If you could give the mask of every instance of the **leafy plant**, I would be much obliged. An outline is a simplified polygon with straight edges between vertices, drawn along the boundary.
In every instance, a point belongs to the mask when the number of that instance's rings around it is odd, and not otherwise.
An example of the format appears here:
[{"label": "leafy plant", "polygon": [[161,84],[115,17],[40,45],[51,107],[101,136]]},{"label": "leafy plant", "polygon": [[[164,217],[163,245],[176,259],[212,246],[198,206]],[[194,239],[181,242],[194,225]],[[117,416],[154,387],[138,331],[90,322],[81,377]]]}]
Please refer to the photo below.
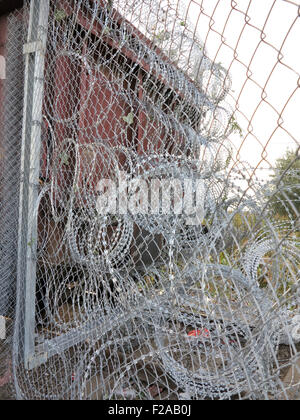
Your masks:
[{"label": "leafy plant", "polygon": [[62,152],[60,156],[61,162],[62,164],[68,166],[69,164],[69,157],[68,153],[64,152],[63,153]]},{"label": "leafy plant", "polygon": [[236,116],[232,116],[229,121],[229,126],[230,130],[234,133],[238,133],[241,138],[243,137],[243,131],[239,124],[238,123],[235,117]]},{"label": "leafy plant", "polygon": [[57,9],[54,14],[54,17],[56,21],[60,22],[64,20],[67,16],[67,15],[65,11],[61,9]]},{"label": "leafy plant", "polygon": [[125,122],[129,125],[132,125],[134,121],[134,115],[131,111],[127,116],[123,116],[122,118],[124,121]]},{"label": "leafy plant", "polygon": [[281,217],[286,217],[289,219],[292,217],[299,217],[300,211],[300,155],[292,151],[288,150],[283,157],[277,159],[274,170],[274,173],[270,176],[273,180],[273,193],[269,201],[277,215]]}]

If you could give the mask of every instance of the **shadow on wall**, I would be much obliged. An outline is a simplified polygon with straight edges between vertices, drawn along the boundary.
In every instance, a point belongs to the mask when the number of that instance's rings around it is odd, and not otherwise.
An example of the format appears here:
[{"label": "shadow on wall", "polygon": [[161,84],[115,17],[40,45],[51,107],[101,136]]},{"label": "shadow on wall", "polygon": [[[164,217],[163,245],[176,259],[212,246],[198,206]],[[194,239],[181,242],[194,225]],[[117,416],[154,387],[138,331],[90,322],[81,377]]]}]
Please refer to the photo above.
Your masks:
[{"label": "shadow on wall", "polygon": [[6,14],[7,14],[15,10],[22,7],[24,3],[24,0],[9,0],[11,1],[4,0],[0,0],[0,16]]}]

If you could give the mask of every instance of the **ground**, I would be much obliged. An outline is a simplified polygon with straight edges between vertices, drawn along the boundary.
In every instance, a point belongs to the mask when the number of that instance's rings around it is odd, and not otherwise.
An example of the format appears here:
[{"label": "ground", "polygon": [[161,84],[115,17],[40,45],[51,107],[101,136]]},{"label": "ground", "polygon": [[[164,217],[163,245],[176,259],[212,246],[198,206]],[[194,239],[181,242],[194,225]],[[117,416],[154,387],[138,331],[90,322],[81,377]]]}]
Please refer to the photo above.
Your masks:
[{"label": "ground", "polygon": [[[281,345],[278,352],[277,357],[279,364],[282,368],[280,373],[280,377],[283,382],[286,382],[287,389],[291,388],[290,387],[290,379],[289,381],[290,376],[289,372],[290,368],[289,363],[290,358],[293,357],[293,353],[290,347],[285,345]],[[0,400],[15,400],[10,384],[7,384],[0,388]],[[299,375],[294,375],[294,380],[297,376],[297,385],[294,389],[294,393],[287,391],[291,399],[293,399],[293,395],[300,399],[300,390]],[[0,356],[6,353],[1,345],[1,340],[0,343]],[[296,347],[297,354],[300,354],[300,343]],[[285,399],[284,395],[279,396],[274,399]],[[3,372],[1,372],[0,379],[3,378]],[[299,358],[298,360],[299,364],[300,362]]]}]

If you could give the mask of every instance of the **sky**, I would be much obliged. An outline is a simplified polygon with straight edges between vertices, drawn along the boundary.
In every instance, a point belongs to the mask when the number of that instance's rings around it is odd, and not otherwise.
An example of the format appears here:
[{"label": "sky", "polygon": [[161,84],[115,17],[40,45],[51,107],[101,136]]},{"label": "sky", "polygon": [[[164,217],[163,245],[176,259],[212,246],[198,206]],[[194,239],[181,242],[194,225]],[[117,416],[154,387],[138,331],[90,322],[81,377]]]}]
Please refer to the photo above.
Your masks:
[{"label": "sky", "polygon": [[[128,19],[142,31],[157,42],[165,32],[161,29],[173,28],[170,38],[159,44],[160,49],[171,52],[174,34],[185,32],[192,40],[195,34],[204,45],[205,51],[211,60],[222,65],[228,70],[232,80],[232,87],[226,100],[235,112],[236,121],[242,129],[242,136],[237,133],[230,136],[229,140],[233,146],[233,159],[251,168],[267,168],[274,167],[276,160],[284,154],[286,150],[296,150],[300,142],[300,14],[300,0],[122,0],[118,0],[118,4]],[[189,61],[188,54],[181,43],[181,48],[176,46],[180,59]],[[192,53],[193,61],[198,53],[197,47]],[[272,172],[262,170],[260,177]],[[187,43],[187,50],[191,47]]]},{"label": "sky", "polygon": [[242,139],[238,134],[230,137],[236,148],[235,154],[239,160],[247,162],[249,166],[267,168],[274,165],[276,159],[282,156],[287,149],[296,150],[300,142],[300,42],[300,17],[296,6],[284,0],[185,0],[187,7],[187,15],[196,29],[197,34],[204,43],[209,57],[229,69],[232,80],[232,89],[227,100],[236,110],[236,120],[243,130]]}]

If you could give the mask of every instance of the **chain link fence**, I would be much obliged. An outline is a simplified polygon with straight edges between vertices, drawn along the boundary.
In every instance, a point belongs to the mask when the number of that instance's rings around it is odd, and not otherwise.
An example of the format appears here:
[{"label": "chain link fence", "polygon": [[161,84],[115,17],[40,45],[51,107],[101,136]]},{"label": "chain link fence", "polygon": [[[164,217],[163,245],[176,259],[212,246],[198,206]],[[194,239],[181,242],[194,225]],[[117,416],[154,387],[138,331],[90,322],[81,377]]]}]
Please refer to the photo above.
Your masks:
[{"label": "chain link fence", "polygon": [[[300,399],[299,191],[299,123],[295,112],[300,99],[298,44],[300,4],[286,0],[260,1],[108,0],[32,0],[5,18],[6,79],[2,83],[0,178],[0,398],[29,399],[127,399],[144,400],[223,399]],[[281,19],[281,26],[276,26],[276,17]]]},{"label": "chain link fence", "polygon": [[23,45],[25,41],[25,29],[23,11],[16,11],[7,18],[1,20],[1,43],[4,47],[3,54],[5,58],[5,73],[2,81],[0,120],[1,133],[0,138],[0,239],[0,318],[0,399],[3,394],[7,398],[12,395],[11,382],[13,321],[15,317],[16,296],[17,260],[20,179],[20,170],[22,133],[24,77],[23,54]]}]

